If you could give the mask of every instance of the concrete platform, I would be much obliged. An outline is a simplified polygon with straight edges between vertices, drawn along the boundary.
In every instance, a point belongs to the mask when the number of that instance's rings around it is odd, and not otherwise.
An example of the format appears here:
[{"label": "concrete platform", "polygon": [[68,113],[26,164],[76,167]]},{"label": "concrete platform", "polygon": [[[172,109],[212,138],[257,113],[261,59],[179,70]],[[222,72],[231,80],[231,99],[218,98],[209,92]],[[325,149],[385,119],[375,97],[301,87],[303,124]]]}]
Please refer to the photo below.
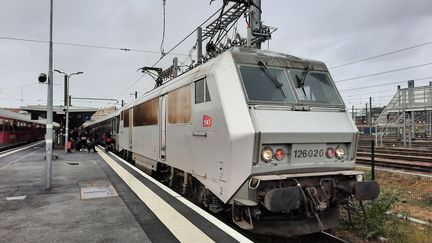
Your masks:
[{"label": "concrete platform", "polygon": [[67,155],[61,150],[55,150],[54,154],[59,156],[59,160],[53,160],[53,172],[52,189],[44,191],[45,163],[45,144],[41,144],[14,153],[0,154],[0,242],[251,242],[250,240],[203,210],[115,155],[106,153],[100,149],[98,153],[76,152]]},{"label": "concrete platform", "polygon": [[[85,152],[78,152],[66,155],[63,151],[54,151],[60,158],[53,161],[53,177],[51,190],[44,190],[45,157],[45,148],[43,144],[5,156],[0,158],[0,242],[151,242],[146,234],[120,196],[113,196],[81,200],[81,189],[93,186],[112,185],[103,168],[98,164],[102,162],[99,154],[89,154]],[[6,200],[9,199],[16,199],[17,196],[27,196],[22,200]]]}]

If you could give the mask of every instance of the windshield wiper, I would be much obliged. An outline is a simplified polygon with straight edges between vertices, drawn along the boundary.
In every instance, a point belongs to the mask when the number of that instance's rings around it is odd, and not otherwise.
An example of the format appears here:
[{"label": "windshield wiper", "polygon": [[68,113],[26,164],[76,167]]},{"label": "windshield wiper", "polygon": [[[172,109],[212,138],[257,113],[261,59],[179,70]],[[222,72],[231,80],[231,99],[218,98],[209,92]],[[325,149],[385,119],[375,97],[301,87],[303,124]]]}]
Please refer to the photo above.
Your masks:
[{"label": "windshield wiper", "polygon": [[276,76],[263,61],[259,61],[258,64],[271,79],[275,84],[277,88],[279,88],[282,92],[285,97],[287,97],[287,96],[283,88],[283,84],[280,82]]},{"label": "windshield wiper", "polygon": [[297,88],[302,88],[303,94],[304,92],[305,97],[307,97],[306,93],[304,89],[305,80],[310,71],[312,71],[314,68],[312,64],[308,65],[303,73],[302,77],[300,78],[298,74],[296,74],[297,84]]}]

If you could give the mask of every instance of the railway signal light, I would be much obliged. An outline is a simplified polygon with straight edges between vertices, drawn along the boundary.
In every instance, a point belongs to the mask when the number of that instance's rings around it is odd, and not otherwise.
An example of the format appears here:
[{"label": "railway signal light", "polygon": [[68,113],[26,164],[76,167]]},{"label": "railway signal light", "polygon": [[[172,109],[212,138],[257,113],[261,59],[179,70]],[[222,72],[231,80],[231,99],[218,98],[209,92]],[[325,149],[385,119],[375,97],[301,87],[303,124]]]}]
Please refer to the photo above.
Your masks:
[{"label": "railway signal light", "polygon": [[44,73],[40,73],[38,77],[38,81],[41,83],[45,83],[47,80],[47,75]]}]

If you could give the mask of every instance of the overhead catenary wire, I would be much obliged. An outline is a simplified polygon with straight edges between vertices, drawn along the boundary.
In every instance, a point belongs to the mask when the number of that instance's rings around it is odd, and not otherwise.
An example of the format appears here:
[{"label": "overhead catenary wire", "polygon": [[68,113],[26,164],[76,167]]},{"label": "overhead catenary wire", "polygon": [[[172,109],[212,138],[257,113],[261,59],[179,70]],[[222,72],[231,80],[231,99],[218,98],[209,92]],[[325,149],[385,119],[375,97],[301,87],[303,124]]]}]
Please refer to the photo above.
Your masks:
[{"label": "overhead catenary wire", "polygon": [[85,86],[93,92],[95,92],[105,97],[109,97],[110,96],[102,92],[100,92],[100,90],[94,88],[84,82],[80,82],[81,84]]},{"label": "overhead catenary wire", "polygon": [[206,22],[212,18],[219,12],[222,7],[213,14],[205,20],[192,31],[185,37],[179,42],[175,45],[167,52],[165,53],[167,54],[159,58],[159,60],[155,62],[156,63],[151,66],[153,67],[159,63],[162,59],[181,44],[193,34],[196,32],[197,28],[203,26]]},{"label": "overhead catenary wire", "polygon": [[[357,100],[362,99],[366,99],[366,98],[371,96],[371,94],[378,94],[380,95],[375,98],[380,98],[380,99],[384,98],[393,97],[397,94],[397,90],[396,89],[392,89],[380,90],[369,92],[362,90],[358,89],[360,90],[355,90],[360,92],[362,93],[343,93],[341,94],[344,100],[347,101]],[[383,95],[390,93],[391,93],[394,95]],[[407,81],[402,81],[405,82]]]},{"label": "overhead catenary wire", "polygon": [[404,48],[391,51],[373,56],[356,60],[347,63],[336,65],[329,67],[329,69],[334,69],[350,65],[366,61],[377,58],[393,54],[420,47],[432,44],[432,40],[431,42],[428,42]]},{"label": "overhead catenary wire", "polygon": [[[218,9],[218,10],[205,20],[192,31],[187,35],[180,41],[175,45],[155,62],[152,66],[153,67],[155,67],[163,58],[169,54],[176,48],[181,44],[193,34],[196,32],[197,28],[202,26],[209,20],[215,16],[223,7],[222,7]],[[122,92],[120,96],[122,96],[126,93],[144,77],[146,73],[143,73],[140,77],[133,82],[124,92]]]},{"label": "overhead catenary wire", "polygon": [[[370,92],[362,90],[362,89],[382,86],[399,84],[408,82],[405,80],[403,81],[393,82],[381,84],[365,86],[354,88],[347,89],[343,90],[340,90],[341,94],[344,98],[343,100],[352,103],[350,102],[360,101],[364,99],[365,99],[367,103],[367,100],[370,96],[370,94],[379,94],[379,96],[375,96],[374,98],[379,99],[381,103],[381,99],[385,99],[389,98],[394,97],[397,91],[393,89],[391,90],[379,90],[375,92]],[[417,81],[420,80],[425,80],[432,79],[432,77],[426,77],[422,78],[408,79],[411,80]],[[395,94],[391,95],[382,95],[389,92],[393,92]],[[342,93],[345,91],[356,91],[353,93]],[[355,92],[362,92],[361,94],[357,93]]]},{"label": "overhead catenary wire", "polygon": [[[9,99],[2,98],[2,100],[20,101],[39,101],[39,102],[43,101],[47,101],[47,99],[27,99],[11,98],[7,98]],[[63,99],[53,99],[53,101],[63,102],[65,100]],[[11,97],[10,95],[9,97]]]},{"label": "overhead catenary wire", "polygon": [[[75,43],[63,42],[53,41],[53,44],[80,47],[103,49],[122,51],[129,52],[139,52],[153,54],[160,54],[160,52],[159,51],[155,51],[138,49],[127,48],[115,47],[96,45],[84,44]],[[0,36],[0,39],[18,41],[28,42],[41,43],[49,43],[49,41],[40,40],[23,38],[10,37]],[[183,56],[187,56],[187,54],[177,53],[173,53],[170,55]]]},{"label": "overhead catenary wire", "polygon": [[345,82],[353,80],[360,79],[368,77],[380,75],[390,73],[416,68],[425,66],[432,65],[432,63],[424,63],[426,64],[422,64],[406,67],[397,69],[381,72],[370,74],[360,76],[349,78],[338,80],[334,82],[338,83]]},{"label": "overhead catenary wire", "polygon": [[381,90],[369,92],[365,92],[361,90],[358,90],[362,92],[361,93],[347,94],[342,94],[342,96],[349,98],[355,97],[363,95],[378,94],[386,93],[391,92],[395,93],[397,91],[394,89],[389,89],[385,90]]},{"label": "overhead catenary wire", "polygon": [[31,83],[28,83],[20,85],[5,87],[1,87],[0,90],[7,90],[12,89],[21,88],[29,86],[37,85],[37,83],[33,82],[29,82]]},{"label": "overhead catenary wire", "polygon": [[[372,85],[358,87],[354,88],[344,89],[338,90],[341,92],[356,90],[370,88],[379,87],[383,86],[399,84],[405,83],[408,81],[406,80],[402,81],[392,82],[387,83]],[[416,81],[421,80],[432,79],[432,77],[427,77],[423,78],[409,79],[410,80],[414,80]]]},{"label": "overhead catenary wire", "polygon": [[17,98],[13,96],[12,96],[9,94],[1,90],[0,89],[0,93],[1,93],[9,97],[18,101],[20,101],[26,105],[28,106],[28,105],[24,100],[24,99]]},{"label": "overhead catenary wire", "polygon": [[164,50],[165,31],[166,21],[166,0],[162,0],[163,14],[163,23],[162,38],[160,46],[160,51],[162,56],[164,56],[165,55]]},{"label": "overhead catenary wire", "polygon": [[369,99],[369,97],[373,98],[372,99],[372,100],[380,98],[387,98],[394,97],[394,95],[387,95],[385,96],[374,96],[361,97],[350,99],[346,99],[343,101],[353,101],[358,100]]}]

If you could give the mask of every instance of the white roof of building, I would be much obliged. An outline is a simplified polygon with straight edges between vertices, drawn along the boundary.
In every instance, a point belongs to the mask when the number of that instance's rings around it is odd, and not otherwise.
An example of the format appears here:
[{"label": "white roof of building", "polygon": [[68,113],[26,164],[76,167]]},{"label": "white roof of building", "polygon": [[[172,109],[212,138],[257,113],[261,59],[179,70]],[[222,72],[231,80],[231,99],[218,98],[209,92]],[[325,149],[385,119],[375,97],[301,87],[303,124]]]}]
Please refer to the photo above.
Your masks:
[{"label": "white roof of building", "polygon": [[[94,112],[98,111],[98,108],[89,107],[69,106],[69,110],[67,110],[71,113],[82,112]],[[47,106],[43,105],[30,105],[28,106],[21,106],[21,109],[29,111],[47,111]],[[53,106],[53,112],[58,113],[64,113],[65,106]]]},{"label": "white roof of building", "polygon": [[[23,121],[28,122],[32,122],[40,124],[46,124],[46,119],[40,118],[38,119],[40,120],[31,120],[31,119],[30,115],[27,115],[14,112],[4,109],[0,108],[0,117],[2,118],[6,118],[10,119]],[[59,127],[59,124],[54,122],[53,125],[57,127]]]}]

